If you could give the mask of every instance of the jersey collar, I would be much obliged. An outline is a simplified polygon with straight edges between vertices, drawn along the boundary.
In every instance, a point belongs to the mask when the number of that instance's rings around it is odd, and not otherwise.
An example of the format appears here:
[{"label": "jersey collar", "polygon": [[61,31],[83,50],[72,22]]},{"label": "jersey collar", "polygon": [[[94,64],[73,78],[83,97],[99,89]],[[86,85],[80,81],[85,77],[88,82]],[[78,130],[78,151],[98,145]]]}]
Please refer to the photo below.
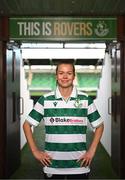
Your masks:
[{"label": "jersey collar", "polygon": [[[55,95],[56,99],[58,99],[63,98],[59,90],[58,85],[55,91]],[[74,85],[73,88],[71,95],[70,96],[70,97],[75,98],[77,98],[77,89]]]}]

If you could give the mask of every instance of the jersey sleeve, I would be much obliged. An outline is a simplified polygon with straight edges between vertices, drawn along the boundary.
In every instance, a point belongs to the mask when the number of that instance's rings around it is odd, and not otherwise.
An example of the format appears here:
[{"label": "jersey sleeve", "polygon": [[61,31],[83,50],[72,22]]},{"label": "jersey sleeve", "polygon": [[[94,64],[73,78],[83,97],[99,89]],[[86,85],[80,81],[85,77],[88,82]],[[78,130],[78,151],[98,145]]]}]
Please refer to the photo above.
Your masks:
[{"label": "jersey sleeve", "polygon": [[93,98],[88,97],[88,115],[87,116],[89,121],[93,128],[95,128],[99,126],[99,125],[103,123],[103,121],[100,115],[94,102],[92,99]]},{"label": "jersey sleeve", "polygon": [[44,96],[41,96],[37,102],[36,103],[34,107],[28,115],[26,119],[26,121],[28,121],[31,125],[36,126],[40,123],[44,116]]}]

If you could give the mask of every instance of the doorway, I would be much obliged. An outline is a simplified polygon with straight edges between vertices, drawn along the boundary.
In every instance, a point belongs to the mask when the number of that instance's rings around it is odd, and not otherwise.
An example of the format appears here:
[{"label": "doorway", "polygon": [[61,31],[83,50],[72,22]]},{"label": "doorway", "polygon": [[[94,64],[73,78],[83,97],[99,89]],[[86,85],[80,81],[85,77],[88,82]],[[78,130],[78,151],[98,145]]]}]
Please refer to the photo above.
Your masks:
[{"label": "doorway", "polygon": [[[60,48],[55,48],[55,49],[51,47],[48,48],[38,48],[38,50],[40,49],[39,54],[37,50],[36,52],[36,47],[34,43],[34,52],[32,56],[31,51],[33,52],[33,50],[32,48],[30,52],[27,53],[31,56],[26,56],[25,52],[24,55],[24,60],[25,66],[27,66],[25,70],[28,81],[31,83],[27,85],[30,86],[30,89],[32,96],[38,93],[43,94],[41,93],[46,93],[51,91],[50,87],[47,83],[46,87],[42,86],[43,82],[42,77],[43,76],[46,85],[46,83],[47,79],[48,79],[49,82],[49,78],[48,77],[46,80],[46,76],[50,77],[46,74],[47,75],[43,74],[49,72],[49,75],[50,73],[52,77],[52,73],[54,76],[55,67],[53,62],[57,63],[56,62],[59,58],[62,59],[65,57],[61,56],[63,57],[58,56],[55,58],[54,56],[50,58],[49,57],[51,51],[49,51],[49,49],[51,50],[51,48],[53,53],[55,56],[55,50],[57,53],[57,51],[61,52],[59,51],[65,48],[62,45],[62,49]],[[78,50],[78,45],[80,44],[76,44],[72,49],[72,51],[75,51],[75,55],[77,54],[78,57],[76,58],[75,56],[75,61],[76,65],[77,73],[80,73],[82,80],[85,76],[88,81],[90,77],[86,76],[88,70],[89,72],[89,76],[91,77],[90,75],[94,76],[94,80],[95,78],[96,80],[95,73],[97,76],[98,72],[101,78],[102,74],[102,62],[95,60],[97,59],[102,60],[100,59],[104,59],[105,51],[105,47],[106,49],[105,45],[103,51],[103,56],[97,58],[97,52],[100,49],[96,47],[96,57],[95,59],[93,54],[92,58],[93,56],[93,62],[88,56],[88,51],[87,54],[88,59],[86,60],[85,60],[84,56],[80,57],[81,54],[84,54],[85,56],[85,52],[83,53],[83,47],[80,48],[81,52],[77,53],[76,52],[75,50]],[[92,92],[92,89],[87,88],[87,86],[83,87],[81,87],[85,89],[80,89],[87,93],[94,93],[95,90],[94,88]],[[37,66],[39,61],[40,64],[44,66],[44,69],[41,69],[40,66],[38,68]],[[69,58],[67,54],[66,57],[67,58],[68,57],[68,59],[73,60],[74,57],[72,52],[72,57],[70,56]],[[37,90],[36,92],[35,85],[37,86],[39,81],[41,81],[40,87],[39,85]],[[87,66],[90,65],[90,69],[87,69],[83,66]],[[41,52],[42,56],[38,59],[38,54],[39,56]],[[46,65],[49,65],[50,68],[49,69],[45,69],[47,68]],[[92,55],[92,53],[90,53],[91,49],[89,48],[90,49],[86,48],[88,49],[90,54]],[[66,54],[64,50],[63,53],[58,53],[60,54]],[[36,77],[38,73],[38,77],[41,76],[39,77],[37,82],[37,78]],[[77,66],[80,66],[80,69],[77,69]],[[98,86],[96,86],[97,90],[99,84],[95,84]],[[79,65],[77,63],[80,63],[81,61],[81,66]],[[36,85],[33,81],[35,81],[36,79]],[[86,44],[82,44],[80,43],[81,46]],[[99,48],[101,46],[101,44],[99,44]],[[26,45],[25,48],[27,49],[29,49],[29,47],[26,48]],[[94,94],[90,94],[93,96],[93,95],[96,96]],[[73,44],[69,44],[72,46],[73,46]],[[37,59],[34,58],[37,56]],[[69,54],[71,55],[71,51]],[[89,44],[88,44],[89,46],[91,45]],[[76,45],[77,47],[77,48],[75,47]],[[37,67],[36,70],[35,67]],[[49,84],[51,84],[50,81]],[[40,88],[41,86],[41,89],[38,89]],[[107,133],[106,133],[107,135],[109,134]],[[68,49],[69,51],[69,46]],[[108,101],[108,96],[107,99]],[[109,122],[108,125],[109,127]],[[36,59],[36,63],[35,61]],[[94,63],[95,61],[95,65]],[[83,77],[82,75],[83,73]]]}]

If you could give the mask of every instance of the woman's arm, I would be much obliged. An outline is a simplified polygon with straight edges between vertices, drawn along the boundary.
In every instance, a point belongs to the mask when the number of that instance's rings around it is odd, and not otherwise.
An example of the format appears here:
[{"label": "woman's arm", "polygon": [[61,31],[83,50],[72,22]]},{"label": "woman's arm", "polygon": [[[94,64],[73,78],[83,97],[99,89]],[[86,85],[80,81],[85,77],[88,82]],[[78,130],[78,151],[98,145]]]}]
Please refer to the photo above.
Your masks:
[{"label": "woman's arm", "polygon": [[38,149],[34,140],[32,131],[31,126],[26,120],[23,125],[23,128],[25,136],[29,145],[31,151],[35,158],[39,161],[45,166],[49,166],[50,163],[51,165],[51,157],[46,153],[47,152],[41,151]]}]

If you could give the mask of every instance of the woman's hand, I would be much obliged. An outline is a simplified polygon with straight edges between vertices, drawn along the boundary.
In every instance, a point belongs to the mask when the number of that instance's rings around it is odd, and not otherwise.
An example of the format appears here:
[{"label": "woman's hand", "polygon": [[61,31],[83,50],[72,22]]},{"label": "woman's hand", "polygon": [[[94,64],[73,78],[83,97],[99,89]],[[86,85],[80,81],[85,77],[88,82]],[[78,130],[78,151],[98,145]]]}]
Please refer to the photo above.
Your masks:
[{"label": "woman's hand", "polygon": [[51,163],[52,158],[45,152],[43,151],[36,150],[32,152],[35,158],[39,161],[45,166],[49,166]]},{"label": "woman's hand", "polygon": [[80,163],[81,167],[83,166],[87,167],[85,166],[90,166],[90,165],[95,153],[92,151],[87,151],[86,153],[81,156],[80,157],[77,161],[78,162],[82,162]]}]

